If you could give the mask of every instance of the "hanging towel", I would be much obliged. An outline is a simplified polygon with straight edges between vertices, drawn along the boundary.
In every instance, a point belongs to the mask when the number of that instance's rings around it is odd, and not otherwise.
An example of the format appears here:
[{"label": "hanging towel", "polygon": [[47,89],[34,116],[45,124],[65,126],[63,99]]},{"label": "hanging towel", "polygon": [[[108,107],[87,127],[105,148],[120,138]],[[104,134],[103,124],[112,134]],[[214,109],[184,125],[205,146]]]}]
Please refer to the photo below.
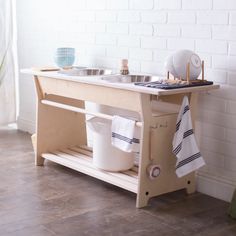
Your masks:
[{"label": "hanging towel", "polygon": [[119,116],[113,116],[112,123],[112,145],[118,148],[123,151],[128,152],[139,152],[140,142],[140,130],[135,125],[136,121]]},{"label": "hanging towel", "polygon": [[192,126],[191,115],[189,107],[189,103],[188,98],[186,95],[183,99],[182,105],[178,115],[176,126],[176,130],[173,141],[173,152],[176,156],[177,158],[176,169],[176,173],[178,177],[181,177],[190,173],[191,172],[196,170],[206,164],[205,163],[205,162],[199,151],[194,134]]}]

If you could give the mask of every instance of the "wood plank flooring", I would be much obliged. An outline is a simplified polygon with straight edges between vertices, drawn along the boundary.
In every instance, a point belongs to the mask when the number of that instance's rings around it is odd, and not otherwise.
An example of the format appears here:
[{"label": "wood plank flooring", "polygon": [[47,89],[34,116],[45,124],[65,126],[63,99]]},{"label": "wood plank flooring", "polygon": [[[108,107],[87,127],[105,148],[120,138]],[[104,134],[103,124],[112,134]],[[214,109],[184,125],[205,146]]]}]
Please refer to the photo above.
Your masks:
[{"label": "wood plank flooring", "polygon": [[154,198],[150,202],[148,207],[141,209],[135,209],[135,194],[129,192],[48,161],[47,160],[44,167],[34,167],[34,156],[29,134],[8,128],[0,128],[0,236],[80,236],[120,236],[124,235],[131,236],[198,236],[236,236],[236,221],[228,217],[226,212],[229,204],[205,195],[198,193],[186,195],[184,190]]}]

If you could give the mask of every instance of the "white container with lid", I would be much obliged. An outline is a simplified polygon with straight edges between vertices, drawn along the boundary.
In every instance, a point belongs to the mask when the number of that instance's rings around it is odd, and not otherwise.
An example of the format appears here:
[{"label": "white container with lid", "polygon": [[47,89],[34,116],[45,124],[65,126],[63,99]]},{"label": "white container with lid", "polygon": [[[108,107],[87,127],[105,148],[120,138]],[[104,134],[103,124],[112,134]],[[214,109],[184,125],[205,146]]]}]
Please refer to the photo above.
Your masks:
[{"label": "white container with lid", "polygon": [[93,164],[98,168],[108,171],[118,172],[119,171],[124,171],[129,169],[133,167],[134,163],[134,153],[128,153],[118,149],[112,146],[111,141],[111,121],[96,117],[94,117],[88,120],[87,121],[88,126],[93,132]]}]

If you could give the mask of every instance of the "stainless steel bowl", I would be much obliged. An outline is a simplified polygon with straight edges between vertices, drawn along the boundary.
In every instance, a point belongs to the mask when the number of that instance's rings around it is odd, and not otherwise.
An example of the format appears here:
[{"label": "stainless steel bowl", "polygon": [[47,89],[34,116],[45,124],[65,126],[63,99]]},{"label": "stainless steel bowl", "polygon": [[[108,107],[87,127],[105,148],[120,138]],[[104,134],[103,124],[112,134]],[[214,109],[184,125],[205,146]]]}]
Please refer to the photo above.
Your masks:
[{"label": "stainless steel bowl", "polygon": [[57,72],[59,73],[71,76],[93,76],[106,75],[110,75],[112,72],[113,71],[109,69],[93,68],[85,68],[83,69],[73,68],[71,69],[61,70]]},{"label": "stainless steel bowl", "polygon": [[144,82],[149,82],[156,81],[160,78],[158,76],[146,75],[139,75],[132,74],[128,75],[115,75],[107,76],[101,79],[108,81],[108,82],[119,83],[127,83]]},{"label": "stainless steel bowl", "polygon": [[132,75],[126,75],[121,77],[121,81],[119,82],[128,83],[143,82],[149,82],[153,80],[153,76],[149,75],[134,75],[130,74]]}]

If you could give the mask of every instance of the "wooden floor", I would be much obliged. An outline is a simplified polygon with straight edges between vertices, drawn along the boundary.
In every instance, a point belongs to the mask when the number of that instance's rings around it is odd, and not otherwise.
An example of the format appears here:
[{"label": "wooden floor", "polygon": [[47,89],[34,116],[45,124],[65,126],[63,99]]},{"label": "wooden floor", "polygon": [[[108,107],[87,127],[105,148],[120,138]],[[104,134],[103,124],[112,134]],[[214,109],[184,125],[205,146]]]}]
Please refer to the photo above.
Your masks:
[{"label": "wooden floor", "polygon": [[0,236],[51,236],[55,235],[72,236],[108,236],[120,236],[124,235],[131,236],[170,236],[208,236],[236,236],[236,221],[229,218],[226,213],[229,204],[199,193],[187,196],[183,190],[152,199],[148,207],[141,209],[135,209],[135,195],[129,192],[76,172],[48,161],[44,167],[34,167],[33,153],[29,134],[6,128],[1,128],[0,134]]}]

